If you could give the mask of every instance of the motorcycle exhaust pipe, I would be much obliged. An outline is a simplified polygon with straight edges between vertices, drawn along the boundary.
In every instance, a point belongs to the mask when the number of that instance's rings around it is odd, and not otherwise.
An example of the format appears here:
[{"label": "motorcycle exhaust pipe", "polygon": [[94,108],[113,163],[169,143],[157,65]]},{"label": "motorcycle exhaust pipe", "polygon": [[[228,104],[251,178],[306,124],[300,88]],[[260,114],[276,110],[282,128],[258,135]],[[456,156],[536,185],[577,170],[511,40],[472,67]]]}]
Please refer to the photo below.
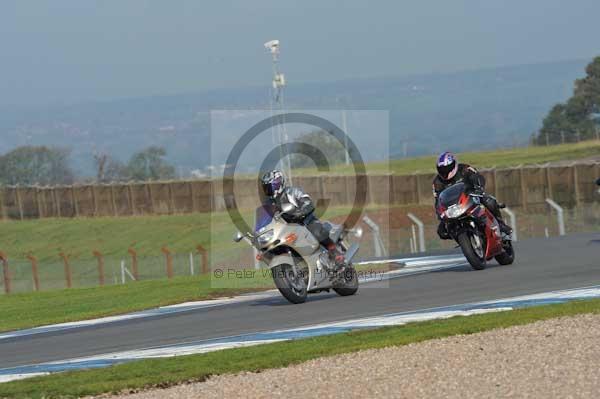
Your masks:
[{"label": "motorcycle exhaust pipe", "polygon": [[351,262],[352,258],[355,256],[359,249],[359,245],[356,243],[355,243],[351,245],[346,252],[345,257],[346,262]]}]

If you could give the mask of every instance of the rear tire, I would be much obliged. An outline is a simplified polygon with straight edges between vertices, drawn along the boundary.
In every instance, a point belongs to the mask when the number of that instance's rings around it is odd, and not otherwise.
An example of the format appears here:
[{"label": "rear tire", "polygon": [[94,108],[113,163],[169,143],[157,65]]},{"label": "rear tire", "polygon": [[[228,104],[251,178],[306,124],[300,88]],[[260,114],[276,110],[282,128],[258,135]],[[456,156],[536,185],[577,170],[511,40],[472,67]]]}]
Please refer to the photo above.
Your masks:
[{"label": "rear tire", "polygon": [[[472,238],[472,233],[468,232],[463,232],[458,235],[457,240],[467,260],[474,270],[481,270],[485,269],[486,265],[485,254],[478,255],[475,250]],[[483,241],[480,238],[481,242],[482,252],[483,250]]]},{"label": "rear tire", "polygon": [[272,269],[274,283],[284,298],[285,297],[291,303],[296,304],[305,303],[307,296],[307,281],[308,275],[304,276],[302,274],[302,269],[298,268],[296,269],[301,272],[298,277],[294,272],[294,268],[288,264],[281,264]]},{"label": "rear tire", "polygon": [[506,241],[508,242],[503,243],[503,246],[504,252],[503,252],[495,257],[496,261],[501,265],[509,265],[513,263],[514,262],[515,254],[511,241]]},{"label": "rear tire", "polygon": [[347,267],[343,273],[342,281],[334,285],[333,289],[338,295],[343,296],[347,296],[354,295],[357,291],[359,286],[358,277],[356,270],[352,267]]}]

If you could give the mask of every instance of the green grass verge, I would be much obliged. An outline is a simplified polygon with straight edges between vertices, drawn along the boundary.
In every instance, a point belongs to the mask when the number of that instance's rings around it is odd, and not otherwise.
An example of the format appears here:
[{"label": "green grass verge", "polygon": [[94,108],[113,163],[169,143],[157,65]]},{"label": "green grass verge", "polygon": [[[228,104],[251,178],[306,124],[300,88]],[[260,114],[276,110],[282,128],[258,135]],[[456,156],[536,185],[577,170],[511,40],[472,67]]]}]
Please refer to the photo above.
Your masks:
[{"label": "green grass verge", "polygon": [[271,368],[283,367],[320,357],[368,349],[402,345],[460,334],[471,334],[494,329],[520,325],[551,318],[589,313],[600,313],[600,300],[570,302],[563,304],[542,306],[511,311],[407,324],[403,326],[385,328],[244,348],[226,350],[197,355],[184,356],[175,358],[144,360],[103,369],[70,372],[0,384],[0,397],[73,397],[157,386],[163,387],[186,381],[201,381],[212,375],[250,371],[254,372]]},{"label": "green grass verge", "polygon": [[0,297],[0,331],[7,331],[50,324],[82,320],[113,315],[189,301],[215,298],[221,296],[233,295],[273,287],[272,281],[259,274],[254,278],[238,278],[223,276],[229,281],[221,283],[222,288],[214,288],[209,275],[197,277],[176,277],[170,280],[164,279],[135,282],[122,285],[99,287],[6,295]]}]

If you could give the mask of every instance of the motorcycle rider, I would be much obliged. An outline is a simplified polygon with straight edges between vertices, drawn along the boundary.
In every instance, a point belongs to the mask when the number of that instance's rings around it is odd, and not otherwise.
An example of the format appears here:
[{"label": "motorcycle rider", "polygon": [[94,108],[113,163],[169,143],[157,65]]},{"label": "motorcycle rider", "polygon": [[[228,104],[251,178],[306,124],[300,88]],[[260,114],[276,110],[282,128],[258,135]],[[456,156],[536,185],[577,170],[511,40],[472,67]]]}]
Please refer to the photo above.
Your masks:
[{"label": "motorcycle rider", "polygon": [[277,211],[282,212],[282,204],[289,203],[295,207],[292,212],[282,214],[283,219],[287,222],[300,223],[304,224],[307,228],[319,242],[323,246],[328,250],[331,263],[337,268],[343,267],[345,260],[343,255],[338,252],[336,245],[329,236],[329,231],[323,224],[314,214],[315,207],[312,200],[308,194],[298,187],[291,187],[286,185],[285,177],[281,171],[277,170],[273,170],[266,173],[262,176],[260,181],[267,205],[274,206]]},{"label": "motorcycle rider", "polygon": [[[473,167],[467,164],[458,163],[454,155],[449,152],[444,152],[439,157],[436,164],[437,171],[438,173],[433,182],[433,194],[435,201],[435,207],[436,211],[439,194],[446,188],[459,182],[464,182],[469,191],[475,193],[482,195],[481,202],[495,217],[499,223],[500,231],[509,236],[512,232],[512,228],[505,223],[502,217],[498,203],[495,197],[485,193],[485,178]],[[438,228],[438,234],[441,239],[449,239],[451,238],[443,221],[440,221]]]}]

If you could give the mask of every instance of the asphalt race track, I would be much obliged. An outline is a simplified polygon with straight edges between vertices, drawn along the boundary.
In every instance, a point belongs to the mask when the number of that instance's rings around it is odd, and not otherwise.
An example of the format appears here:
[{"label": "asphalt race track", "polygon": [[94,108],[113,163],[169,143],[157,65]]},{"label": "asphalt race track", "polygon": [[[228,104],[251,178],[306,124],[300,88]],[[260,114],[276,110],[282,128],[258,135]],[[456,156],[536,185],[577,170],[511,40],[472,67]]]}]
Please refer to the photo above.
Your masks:
[{"label": "asphalt race track", "polygon": [[331,293],[312,295],[304,305],[292,305],[278,296],[146,318],[0,340],[0,369],[135,349],[280,329],[284,329],[329,322],[487,300],[554,290],[600,285],[600,234],[573,234],[568,236],[545,239],[533,239],[515,243],[516,259],[514,266],[500,266],[493,262],[484,271],[474,271],[468,265],[460,264],[451,268],[419,274],[399,276],[384,283],[364,283],[356,296],[343,298]]}]

